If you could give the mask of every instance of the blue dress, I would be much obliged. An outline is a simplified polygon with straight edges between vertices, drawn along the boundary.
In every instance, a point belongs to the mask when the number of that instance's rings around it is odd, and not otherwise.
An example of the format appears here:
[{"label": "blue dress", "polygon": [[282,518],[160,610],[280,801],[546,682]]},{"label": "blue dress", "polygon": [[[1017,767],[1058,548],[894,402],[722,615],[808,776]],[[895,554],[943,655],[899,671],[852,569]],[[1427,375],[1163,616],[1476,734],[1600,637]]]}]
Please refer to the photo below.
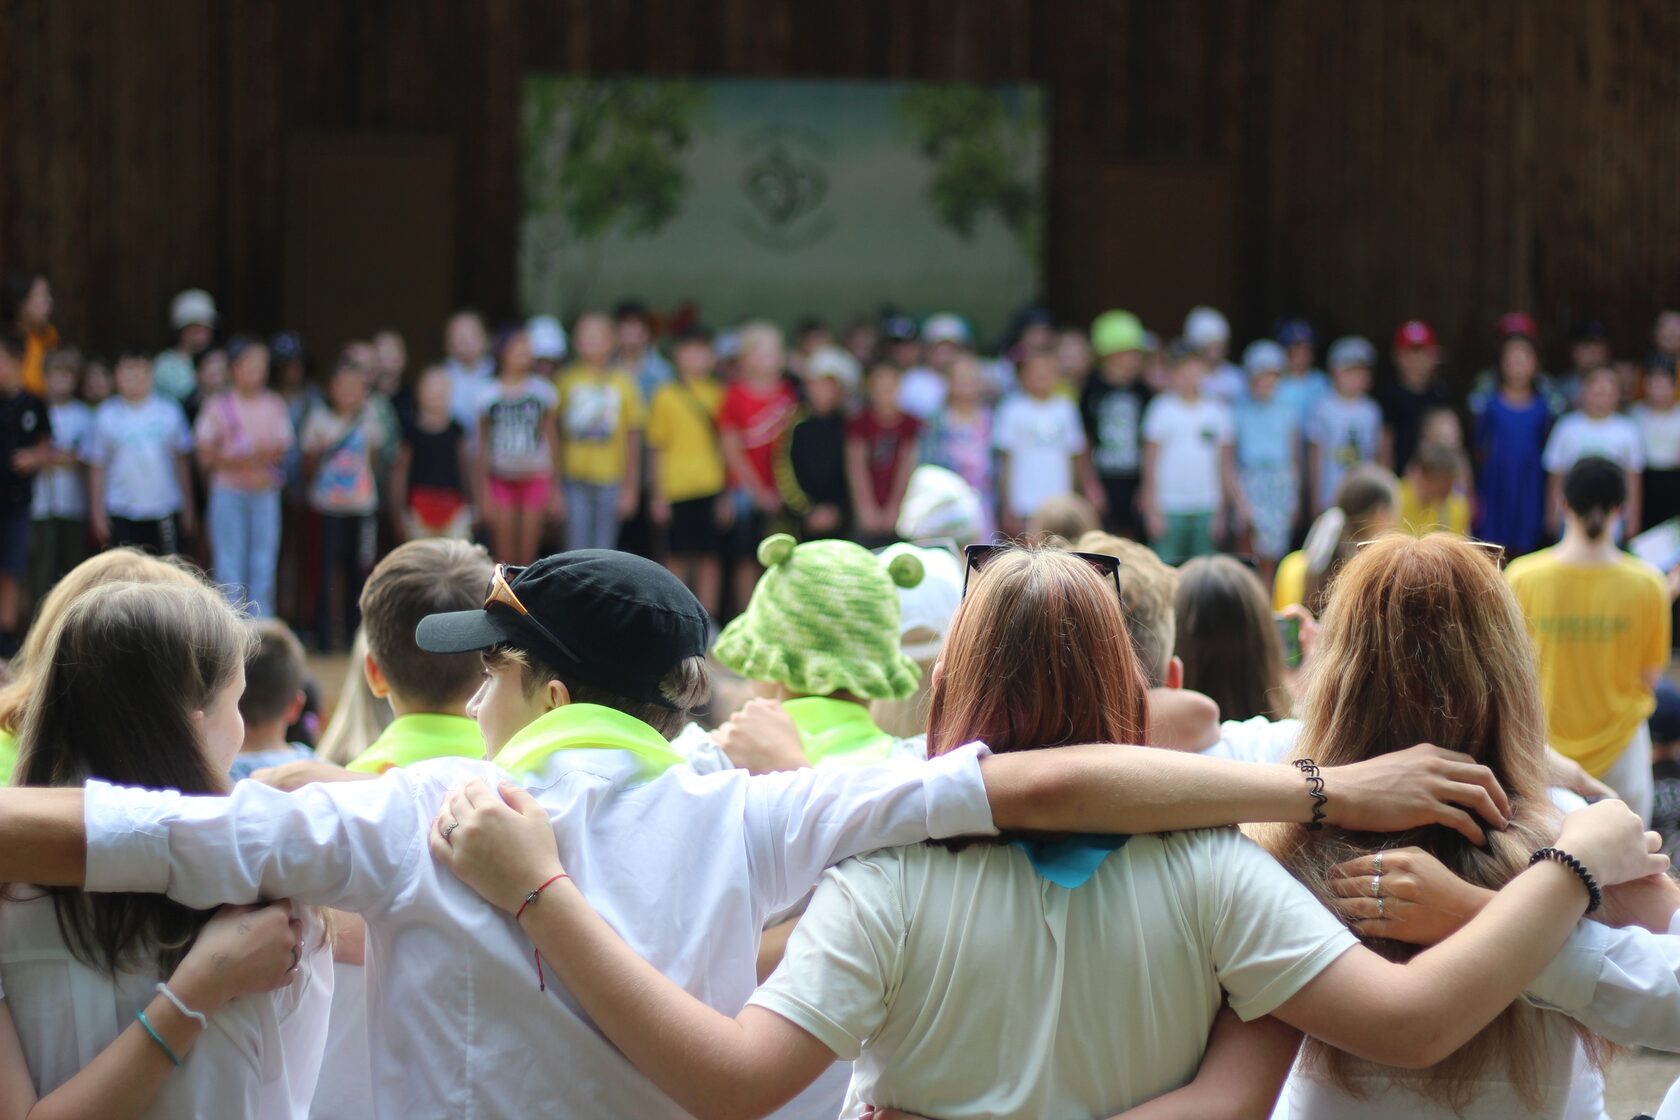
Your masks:
[{"label": "blue dress", "polygon": [[1512,557],[1530,552],[1544,544],[1544,523],[1547,480],[1541,457],[1554,418],[1545,397],[1538,393],[1526,406],[1512,406],[1498,393],[1489,396],[1475,423],[1473,441],[1480,467],[1477,485],[1479,504],[1477,532],[1482,539],[1500,543]]}]

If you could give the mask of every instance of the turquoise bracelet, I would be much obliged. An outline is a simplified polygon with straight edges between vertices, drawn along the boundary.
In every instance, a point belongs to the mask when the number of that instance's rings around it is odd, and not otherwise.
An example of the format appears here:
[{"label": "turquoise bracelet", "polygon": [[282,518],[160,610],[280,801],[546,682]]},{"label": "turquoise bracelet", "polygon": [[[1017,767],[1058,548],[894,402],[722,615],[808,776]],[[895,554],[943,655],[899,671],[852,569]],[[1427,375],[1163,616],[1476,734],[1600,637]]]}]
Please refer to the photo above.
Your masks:
[{"label": "turquoise bracelet", "polygon": [[182,1064],[182,1059],[178,1057],[167,1043],[150,1024],[143,1008],[137,1014],[137,1019],[145,1031],[175,1066],[179,1068]]}]

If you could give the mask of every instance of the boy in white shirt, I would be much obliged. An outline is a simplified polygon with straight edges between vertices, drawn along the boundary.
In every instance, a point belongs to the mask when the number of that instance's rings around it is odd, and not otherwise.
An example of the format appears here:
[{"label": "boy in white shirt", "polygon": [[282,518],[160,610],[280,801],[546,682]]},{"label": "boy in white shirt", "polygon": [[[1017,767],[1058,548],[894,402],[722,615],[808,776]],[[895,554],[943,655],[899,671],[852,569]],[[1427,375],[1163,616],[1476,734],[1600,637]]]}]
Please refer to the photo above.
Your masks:
[{"label": "boy in white shirt", "polygon": [[1382,430],[1381,409],[1369,395],[1376,355],[1373,345],[1363,337],[1348,336],[1333,343],[1328,356],[1333,391],[1318,403],[1308,424],[1309,475],[1314,517],[1335,503],[1336,493],[1348,471],[1359,464],[1376,461]]},{"label": "boy in white shirt", "polygon": [[1547,526],[1554,536],[1560,533],[1563,504],[1563,478],[1579,460],[1593,456],[1608,459],[1624,469],[1627,493],[1624,520],[1616,527],[1618,541],[1641,531],[1642,475],[1646,465],[1640,429],[1635,421],[1617,412],[1621,388],[1616,372],[1607,365],[1589,372],[1582,383],[1580,410],[1566,414],[1551,431],[1542,456],[1542,464],[1548,475]]},{"label": "boy in white shirt", "polygon": [[[692,994],[733,1015],[756,986],[756,952],[764,919],[807,894],[826,865],[881,845],[1009,829],[1140,832],[1256,820],[1309,820],[1314,803],[1299,772],[1118,746],[1071,747],[989,758],[978,744],[924,763],[750,777],[740,770],[701,776],[680,765],[657,727],[679,727],[705,683],[706,613],[663,567],[624,553],[581,549],[493,578],[484,609],[428,618],[417,641],[438,653],[488,647],[486,681],[470,706],[492,751],[567,764],[536,794],[549,814],[575,882],[642,955]],[[0,790],[0,879],[167,893],[190,906],[276,896],[363,913],[367,923],[368,1006],[377,1117],[527,1117],[534,1102],[560,1116],[671,1117],[682,1115],[547,980],[516,920],[493,910],[428,857],[428,833],[446,790],[474,777],[493,783],[503,774],[490,764],[450,758],[394,770],[374,781],[311,785],[289,795],[246,781],[228,798],[191,797],[91,784],[84,790]],[[1493,775],[1460,756],[1403,752],[1354,767],[1324,770],[1329,823],[1364,830],[1455,822],[1467,779],[1494,795]],[[541,906],[543,884],[532,883],[528,906]]]},{"label": "boy in white shirt", "polygon": [[90,521],[93,537],[100,545],[133,545],[164,556],[181,551],[182,533],[190,537],[196,527],[189,462],[192,440],[184,413],[175,401],[154,393],[151,359],[133,350],[118,356],[114,371],[116,394],[98,407],[83,455],[87,463]]},{"label": "boy in white shirt", "polygon": [[1072,398],[1057,391],[1061,374],[1054,352],[1046,350],[1032,353],[1023,360],[1020,371],[1021,393],[1010,395],[999,407],[993,422],[993,444],[1000,457],[998,473],[1000,519],[1006,535],[1016,536],[1024,531],[1028,520],[1046,500],[1073,492],[1085,464],[1086,439],[1078,409]]},{"label": "boy in white shirt", "polygon": [[1659,355],[1652,359],[1646,372],[1644,400],[1629,411],[1640,433],[1644,464],[1640,525],[1649,528],[1680,514],[1680,411],[1676,399],[1676,370],[1673,360]]},{"label": "boy in white shirt", "polygon": [[1227,404],[1201,392],[1209,364],[1199,351],[1185,351],[1169,356],[1169,391],[1154,398],[1145,410],[1143,421],[1144,453],[1139,502],[1152,547],[1166,563],[1175,565],[1193,557],[1211,554],[1225,530],[1224,509],[1234,507],[1239,521],[1246,521],[1246,508],[1236,475],[1233,420]]}]

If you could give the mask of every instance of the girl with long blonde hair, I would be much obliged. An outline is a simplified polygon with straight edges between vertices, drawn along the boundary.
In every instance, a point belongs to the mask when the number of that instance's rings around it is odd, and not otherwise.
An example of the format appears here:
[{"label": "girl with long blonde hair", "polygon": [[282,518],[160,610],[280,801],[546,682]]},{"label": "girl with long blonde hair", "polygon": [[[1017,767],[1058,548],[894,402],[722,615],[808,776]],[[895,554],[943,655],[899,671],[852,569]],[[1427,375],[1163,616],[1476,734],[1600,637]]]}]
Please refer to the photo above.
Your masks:
[{"label": "girl with long blonde hair", "polygon": [[[547,815],[521,791],[504,785],[500,797],[470,788],[450,794],[433,833],[432,851],[486,898],[511,911],[599,1029],[676,1102],[700,1117],[759,1116],[779,1106],[839,1057],[857,1059],[845,1115],[858,1116],[867,1102],[947,1119],[1114,1116],[1192,1083],[1223,1001],[1246,1021],[1270,1016],[1369,1060],[1421,1067],[1440,1061],[1499,1015],[1564,944],[1592,897],[1581,874],[1547,858],[1521,874],[1458,934],[1402,965],[1373,954],[1260,847],[1229,828],[1114,838],[1006,836],[884,850],[843,863],[823,880],[778,969],[735,1018],[708,1008],[635,955],[564,876]],[[990,552],[953,622],[930,705],[929,754],[981,739],[997,752],[1145,737],[1144,682],[1125,629],[1114,568],[1092,570],[1099,556],[1009,549]],[[1627,807],[1612,801],[1571,816],[1557,841],[1601,883],[1616,883],[1667,866]]]}]

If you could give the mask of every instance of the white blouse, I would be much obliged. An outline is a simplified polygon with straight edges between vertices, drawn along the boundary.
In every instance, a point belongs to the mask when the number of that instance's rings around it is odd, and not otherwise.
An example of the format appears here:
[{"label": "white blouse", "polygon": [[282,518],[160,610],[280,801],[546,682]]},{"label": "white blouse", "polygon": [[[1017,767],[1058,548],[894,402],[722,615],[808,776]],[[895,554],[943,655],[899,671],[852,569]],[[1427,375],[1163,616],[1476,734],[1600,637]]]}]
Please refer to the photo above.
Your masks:
[{"label": "white blouse", "polygon": [[[315,948],[305,954],[293,985],[274,993],[236,998],[218,1011],[143,1115],[148,1120],[178,1120],[183,1117],[236,1117],[263,1120],[307,1117],[320,1066],[332,993],[331,950],[311,935]],[[50,897],[0,902],[0,981],[37,1094],[43,1096],[65,1083],[108,1047],[152,1000],[159,977],[151,971],[107,976],[76,959],[61,935]]]}]

